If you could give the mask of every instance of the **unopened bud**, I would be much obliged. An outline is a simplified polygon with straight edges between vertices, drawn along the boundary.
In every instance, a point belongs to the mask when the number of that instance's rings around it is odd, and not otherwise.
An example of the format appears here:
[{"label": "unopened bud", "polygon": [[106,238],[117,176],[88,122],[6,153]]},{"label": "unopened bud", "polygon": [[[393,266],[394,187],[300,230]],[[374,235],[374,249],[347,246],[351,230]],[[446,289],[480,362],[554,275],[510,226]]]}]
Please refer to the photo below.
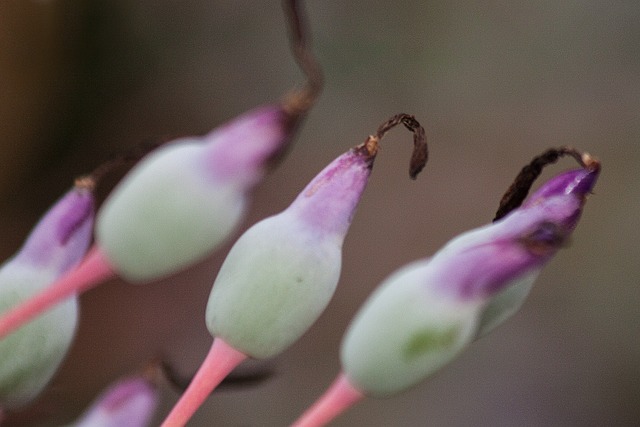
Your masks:
[{"label": "unopened bud", "polygon": [[[564,244],[576,226],[586,197],[596,182],[598,171],[579,170],[563,174],[551,180],[536,193],[529,202],[495,223],[466,233],[454,239],[429,259],[412,264],[391,275],[369,299],[358,314],[346,334],[342,345],[341,356],[344,371],[355,387],[367,394],[376,395],[391,395],[412,386],[450,361],[464,348],[473,341],[482,327],[496,326],[495,317],[480,319],[495,297],[512,286],[530,283],[540,270]],[[497,306],[492,308],[499,317],[504,314]]]},{"label": "unopened bud", "polygon": [[252,357],[265,358],[278,354],[303,334],[321,313],[332,296],[338,281],[341,265],[341,247],[356,206],[367,183],[374,157],[363,146],[343,154],[326,167],[301,193],[288,209],[279,214],[259,222],[242,235],[228,255],[213,286],[206,313],[207,325],[214,336],[221,338],[235,348]]},{"label": "unopened bud", "polygon": [[[0,314],[44,289],[61,276],[75,267],[84,256],[90,242],[93,222],[93,196],[90,190],[83,188],[74,188],[58,201],[37,224],[18,253],[0,268]],[[52,377],[66,354],[74,335],[77,321],[77,298],[73,296],[64,300],[0,341],[0,407],[10,409],[22,406],[28,403],[40,393]]]}]

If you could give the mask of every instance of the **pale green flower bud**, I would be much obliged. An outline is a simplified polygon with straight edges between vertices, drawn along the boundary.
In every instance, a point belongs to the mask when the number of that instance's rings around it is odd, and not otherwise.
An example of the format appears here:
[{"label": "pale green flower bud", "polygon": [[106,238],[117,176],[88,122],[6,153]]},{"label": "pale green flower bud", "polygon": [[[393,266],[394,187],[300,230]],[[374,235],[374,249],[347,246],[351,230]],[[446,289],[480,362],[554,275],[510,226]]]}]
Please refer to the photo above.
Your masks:
[{"label": "pale green flower bud", "polygon": [[[85,254],[91,239],[93,220],[93,195],[87,188],[74,188],[58,201],[40,221],[17,254],[0,267],[0,314],[47,287],[58,278],[75,267]],[[43,390],[56,371],[65,356],[74,336],[77,322],[77,297],[72,295],[0,341],[0,408],[11,409],[26,405]]]}]

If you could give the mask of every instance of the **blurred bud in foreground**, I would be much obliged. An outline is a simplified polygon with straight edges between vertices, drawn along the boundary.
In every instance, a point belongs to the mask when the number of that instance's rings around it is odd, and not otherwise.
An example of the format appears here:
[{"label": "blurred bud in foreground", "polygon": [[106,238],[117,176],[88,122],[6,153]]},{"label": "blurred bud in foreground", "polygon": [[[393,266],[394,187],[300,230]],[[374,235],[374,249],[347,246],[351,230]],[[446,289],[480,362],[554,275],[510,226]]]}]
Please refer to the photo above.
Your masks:
[{"label": "blurred bud in foreground", "polygon": [[149,426],[158,404],[158,393],[154,384],[144,377],[138,376],[118,381],[103,392],[77,421],[69,427],[142,427]]},{"label": "blurred bud in foreground", "polygon": [[96,222],[96,240],[107,261],[119,275],[131,282],[144,282],[178,271],[205,256],[226,239],[239,223],[246,209],[250,190],[263,176],[270,159],[279,153],[287,143],[295,120],[277,106],[261,108],[248,113],[217,129],[203,138],[187,138],[175,141],[149,155],[116,187],[99,211]]},{"label": "blurred bud in foreground", "polygon": [[564,173],[550,180],[524,205],[493,224],[470,231],[455,238],[429,259],[415,262],[397,271],[384,281],[362,307],[345,334],[340,353],[342,373],[321,399],[295,423],[296,427],[322,426],[364,396],[382,397],[394,395],[420,382],[452,360],[477,337],[480,331],[486,332],[506,317],[503,310],[514,310],[509,304],[493,306],[495,316],[488,316],[486,311],[496,296],[513,286],[529,282],[565,243],[577,225],[583,206],[599,175],[599,163],[594,161],[589,167]]},{"label": "blurred bud in foreground", "polygon": [[[378,142],[387,130],[400,123],[412,130],[417,141],[414,156],[426,160],[426,146],[423,129],[412,116],[402,114],[394,117],[382,126],[377,136],[371,136],[362,144],[339,156],[314,178],[287,209],[254,225],[241,236],[230,251],[217,276],[207,305],[206,322],[209,330],[214,337],[213,346],[191,384],[165,422],[164,426],[183,425],[228,372],[247,357],[267,358],[281,353],[306,332],[323,311],[334,293],[340,274],[343,242],[358,204],[369,178],[378,149]],[[414,167],[422,169],[423,164]]]},{"label": "blurred bud in foreground", "polygon": [[[33,230],[18,253],[0,267],[0,313],[4,312],[51,285],[58,278],[74,268],[85,254],[91,240],[94,215],[94,201],[91,189],[79,184],[59,200],[45,215]],[[0,408],[11,409],[26,405],[40,393],[52,377],[66,354],[75,333],[77,320],[77,296],[70,296],[0,341]]]}]

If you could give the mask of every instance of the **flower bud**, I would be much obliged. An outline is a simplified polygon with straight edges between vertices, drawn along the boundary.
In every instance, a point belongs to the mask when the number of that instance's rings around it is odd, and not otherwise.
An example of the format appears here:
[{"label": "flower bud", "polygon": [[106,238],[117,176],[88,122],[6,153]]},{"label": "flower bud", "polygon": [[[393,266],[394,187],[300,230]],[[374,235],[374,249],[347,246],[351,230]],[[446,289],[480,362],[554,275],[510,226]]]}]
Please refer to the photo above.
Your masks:
[{"label": "flower bud", "polygon": [[[485,335],[514,314],[522,306],[541,270],[542,266],[534,268],[527,274],[516,280],[492,298],[483,311],[478,332],[478,337]],[[584,204],[586,197],[594,186],[600,170],[596,168],[595,170],[583,169],[568,171],[553,178],[542,186],[523,204],[523,208],[532,207],[554,197],[563,196],[569,197],[573,195],[580,206]],[[568,215],[568,220],[564,225],[567,233],[571,233],[575,228],[583,210],[579,208],[575,215]]]},{"label": "flower bud", "polygon": [[263,175],[270,160],[283,150],[290,136],[292,120],[280,107],[264,107],[250,112],[219,128],[202,138],[186,138],[175,141],[151,154],[132,170],[111,194],[99,211],[96,224],[97,243],[115,270],[126,279],[133,282],[149,281],[177,271],[197,261],[209,253],[230,235],[243,216],[250,190]]},{"label": "flower bud", "polygon": [[77,421],[71,427],[140,427],[149,426],[158,403],[158,393],[154,385],[142,377],[132,377],[117,382],[103,392]]},{"label": "flower bud", "polygon": [[[0,267],[0,313],[4,312],[50,285],[59,277],[75,267],[84,256],[90,242],[93,222],[93,196],[90,190],[83,188],[74,188],[58,201],[37,224],[18,253]],[[69,348],[75,332],[77,320],[77,298],[73,296],[63,301],[0,341],[0,407],[10,409],[22,406],[28,403],[40,393],[54,374]]]},{"label": "flower bud", "polygon": [[333,294],[339,278],[341,263],[341,247],[355,209],[368,180],[375,154],[363,145],[340,156],[320,172],[285,211],[258,223],[245,232],[234,245],[221,268],[212,290],[206,312],[207,326],[213,335],[221,338],[233,347],[254,358],[265,358],[280,353],[304,333],[321,313]]},{"label": "flower bud", "polygon": [[[586,197],[595,183],[599,172],[581,169],[555,178],[534,195],[531,201],[496,223],[466,233],[453,240],[428,260],[421,261],[404,268],[387,279],[371,297],[354,320],[343,340],[341,358],[345,373],[359,390],[371,395],[389,395],[400,391],[416,383],[448,362],[476,337],[483,312],[495,296],[510,286],[530,281],[566,241],[576,225]],[[564,181],[565,186],[553,191],[546,190]]]}]

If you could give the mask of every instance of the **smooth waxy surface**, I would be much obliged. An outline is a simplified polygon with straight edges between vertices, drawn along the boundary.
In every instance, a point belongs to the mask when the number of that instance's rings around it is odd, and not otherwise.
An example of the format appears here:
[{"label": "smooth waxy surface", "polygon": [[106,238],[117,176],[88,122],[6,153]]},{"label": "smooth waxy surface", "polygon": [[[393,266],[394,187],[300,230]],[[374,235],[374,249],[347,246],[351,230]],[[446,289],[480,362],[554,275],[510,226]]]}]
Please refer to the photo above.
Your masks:
[{"label": "smooth waxy surface", "polygon": [[236,349],[251,357],[264,358],[278,354],[300,337],[315,321],[327,305],[336,288],[340,273],[342,244],[363,191],[367,183],[374,155],[363,145],[339,156],[316,176],[285,211],[256,224],[241,236],[228,255],[216,279],[209,300],[206,313],[207,325],[213,336],[219,337]]},{"label": "smooth waxy surface", "polygon": [[178,271],[197,261],[213,250],[229,236],[243,217],[250,190],[262,177],[271,158],[279,153],[288,141],[289,121],[279,106],[259,108],[235,119],[201,138],[186,138],[175,141],[144,158],[120,183],[105,202],[98,214],[96,226],[97,242],[119,274],[131,282],[143,282],[159,278]]},{"label": "smooth waxy surface", "polygon": [[581,170],[563,173],[551,180],[536,193],[529,202],[497,222],[462,234],[446,245],[431,258],[411,264],[389,277],[363,306],[346,333],[342,344],[341,357],[344,373],[351,383],[365,394],[380,396],[395,394],[421,381],[450,361],[479,335],[487,333],[514,313],[523,302],[540,270],[566,242],[578,222],[586,196],[595,184],[599,170]]}]

